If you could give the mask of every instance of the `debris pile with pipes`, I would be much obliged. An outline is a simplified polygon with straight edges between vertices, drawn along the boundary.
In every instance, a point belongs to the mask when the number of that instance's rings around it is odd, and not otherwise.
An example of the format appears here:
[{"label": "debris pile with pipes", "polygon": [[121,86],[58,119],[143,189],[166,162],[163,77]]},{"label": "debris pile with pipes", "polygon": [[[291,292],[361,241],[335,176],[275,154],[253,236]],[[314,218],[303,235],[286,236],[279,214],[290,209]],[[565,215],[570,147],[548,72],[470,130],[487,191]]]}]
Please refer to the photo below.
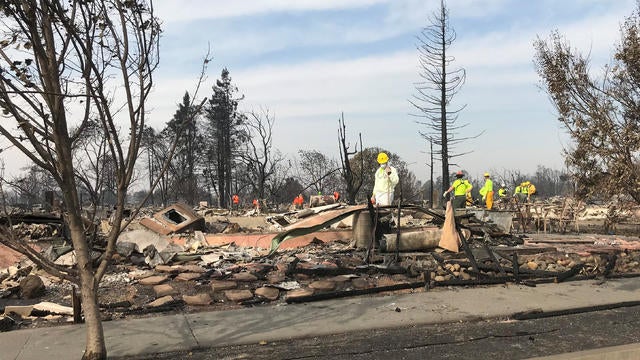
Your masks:
[{"label": "debris pile with pipes", "polygon": [[[640,238],[631,236],[534,233],[516,230],[520,214],[515,211],[487,211],[480,209],[466,209],[446,218],[445,212],[411,205],[399,207],[376,208],[332,203],[313,208],[263,216],[248,211],[242,214],[205,207],[194,209],[178,204],[147,214],[119,236],[113,262],[98,289],[103,315],[108,319],[162,312],[220,310],[263,304],[282,304],[390,292],[448,291],[448,287],[493,284],[518,284],[530,286],[545,282],[557,282],[585,279],[636,276],[640,274]],[[50,276],[19,255],[0,246],[0,314],[0,332],[27,326],[42,326],[73,321],[71,286]],[[53,261],[64,266],[74,266],[75,259],[69,242],[65,240],[60,218],[25,218],[13,225],[32,246]],[[456,247],[443,249],[442,238],[452,234]],[[102,254],[100,247],[96,246],[93,253],[96,259]],[[99,228],[108,230],[108,220],[104,220]]]}]

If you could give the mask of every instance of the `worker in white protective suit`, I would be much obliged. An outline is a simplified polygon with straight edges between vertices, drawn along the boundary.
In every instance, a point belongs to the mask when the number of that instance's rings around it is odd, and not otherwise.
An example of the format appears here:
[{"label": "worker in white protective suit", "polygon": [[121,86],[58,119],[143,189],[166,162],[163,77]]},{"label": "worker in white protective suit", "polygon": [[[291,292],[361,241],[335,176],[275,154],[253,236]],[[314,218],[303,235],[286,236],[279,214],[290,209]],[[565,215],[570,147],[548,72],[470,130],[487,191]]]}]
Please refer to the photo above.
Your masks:
[{"label": "worker in white protective suit", "polygon": [[399,178],[397,170],[389,164],[389,158],[387,154],[382,152],[377,155],[377,161],[380,165],[375,174],[375,182],[371,199],[371,202],[379,206],[386,206],[392,204],[394,197],[394,187],[399,183]]}]

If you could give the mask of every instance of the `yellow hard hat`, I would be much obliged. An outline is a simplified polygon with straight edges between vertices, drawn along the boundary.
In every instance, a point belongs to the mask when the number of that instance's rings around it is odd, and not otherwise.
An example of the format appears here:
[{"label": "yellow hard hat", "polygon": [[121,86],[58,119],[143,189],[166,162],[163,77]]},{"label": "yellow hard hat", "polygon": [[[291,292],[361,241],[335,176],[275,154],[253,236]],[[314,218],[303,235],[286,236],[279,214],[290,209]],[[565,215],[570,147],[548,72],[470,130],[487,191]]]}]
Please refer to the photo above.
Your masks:
[{"label": "yellow hard hat", "polygon": [[380,164],[384,164],[388,162],[389,158],[387,154],[383,152],[380,152],[377,157],[377,162]]},{"label": "yellow hard hat", "polygon": [[487,172],[485,172],[484,175],[484,177],[490,177],[490,174]]}]

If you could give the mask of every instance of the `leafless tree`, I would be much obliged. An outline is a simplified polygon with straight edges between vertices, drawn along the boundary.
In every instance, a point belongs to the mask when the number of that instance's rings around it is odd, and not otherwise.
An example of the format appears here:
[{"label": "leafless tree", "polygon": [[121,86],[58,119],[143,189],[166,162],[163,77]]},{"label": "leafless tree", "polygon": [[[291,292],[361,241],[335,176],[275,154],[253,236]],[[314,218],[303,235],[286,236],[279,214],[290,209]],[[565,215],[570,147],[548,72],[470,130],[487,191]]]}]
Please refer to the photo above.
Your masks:
[{"label": "leafless tree", "polygon": [[[135,0],[128,1],[108,0],[91,1],[69,0],[5,0],[0,3],[0,60],[3,64],[0,76],[0,104],[6,121],[0,122],[0,133],[39,167],[50,173],[61,190],[65,216],[77,260],[77,267],[71,268],[55,265],[4,229],[0,237],[4,244],[25,254],[47,271],[79,286],[87,329],[84,359],[106,359],[106,350],[97,297],[98,285],[115,251],[115,241],[121,229],[126,193],[133,176],[147,113],[145,103],[153,85],[152,74],[158,63],[159,24],[154,15],[151,1]],[[73,152],[91,121],[96,121],[106,142],[105,156],[112,159],[115,178],[116,204],[112,229],[107,236],[106,250],[100,262],[94,267],[82,220],[78,188],[78,167]],[[119,122],[126,124],[121,133]]]},{"label": "leafless tree", "polygon": [[[354,150],[350,151],[346,138],[346,126],[344,120],[344,114],[342,113],[339,122],[339,140],[342,170],[341,174],[346,186],[346,196],[348,203],[355,204],[357,194],[362,186],[363,180],[363,175],[361,172],[358,174],[354,174],[351,165],[351,161],[350,157],[354,155],[358,152],[358,143],[360,146],[360,153],[362,150],[362,137],[359,133],[359,142],[355,143]],[[361,163],[360,170],[362,171],[364,167]],[[363,161],[364,157],[361,157],[361,161]]]},{"label": "leafless tree", "polygon": [[247,179],[253,189],[254,194],[260,199],[265,199],[267,181],[276,173],[278,164],[284,159],[280,152],[273,148],[272,133],[273,126],[275,122],[275,118],[270,114],[268,109],[263,109],[259,112],[250,112],[244,125],[248,139],[244,144],[246,150],[241,156],[247,171],[248,175]]},{"label": "leafless tree", "polygon": [[638,101],[640,97],[640,4],[621,26],[621,41],[617,45],[611,64],[604,67],[603,71],[599,76],[590,71],[590,58],[572,47],[567,40],[555,30],[547,39],[538,38],[534,44],[536,52],[535,61],[542,83],[558,113],[560,121],[571,136],[572,146],[565,151],[565,161],[577,184],[577,195],[583,198],[596,194],[602,196],[627,195],[640,204],[640,121],[640,105]]},{"label": "leafless tree", "polygon": [[300,182],[305,185],[305,189],[310,188],[316,193],[322,193],[326,191],[334,191],[340,188],[340,182],[336,172],[340,169],[335,160],[328,157],[318,150],[299,150],[300,161],[299,164],[300,169],[299,174]]},{"label": "leafless tree", "polygon": [[420,118],[417,123],[424,126],[426,130],[420,132],[421,137],[441,147],[435,153],[442,164],[443,192],[449,187],[449,168],[452,159],[469,153],[453,153],[454,146],[472,137],[457,137],[459,130],[469,124],[457,124],[458,116],[465,106],[452,109],[452,101],[465,81],[466,75],[465,70],[461,68],[451,68],[455,58],[449,54],[449,50],[456,38],[456,34],[449,22],[449,13],[444,0],[440,0],[440,10],[433,13],[429,19],[430,25],[422,29],[417,38],[418,42],[419,75],[421,80],[415,84],[416,94],[408,101],[420,112],[414,115]]}]

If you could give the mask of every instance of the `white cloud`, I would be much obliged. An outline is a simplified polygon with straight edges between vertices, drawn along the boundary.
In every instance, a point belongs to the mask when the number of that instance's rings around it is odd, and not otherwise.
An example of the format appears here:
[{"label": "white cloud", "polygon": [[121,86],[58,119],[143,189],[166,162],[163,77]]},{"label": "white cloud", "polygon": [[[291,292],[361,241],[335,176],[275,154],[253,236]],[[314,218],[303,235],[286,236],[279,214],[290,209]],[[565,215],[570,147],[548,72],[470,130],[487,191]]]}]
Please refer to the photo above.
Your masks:
[{"label": "white cloud", "polygon": [[166,22],[186,21],[202,19],[216,19],[280,12],[303,11],[336,10],[365,7],[389,1],[389,0],[275,0],[238,0],[234,1],[218,0],[161,0],[154,3],[156,14]]}]

